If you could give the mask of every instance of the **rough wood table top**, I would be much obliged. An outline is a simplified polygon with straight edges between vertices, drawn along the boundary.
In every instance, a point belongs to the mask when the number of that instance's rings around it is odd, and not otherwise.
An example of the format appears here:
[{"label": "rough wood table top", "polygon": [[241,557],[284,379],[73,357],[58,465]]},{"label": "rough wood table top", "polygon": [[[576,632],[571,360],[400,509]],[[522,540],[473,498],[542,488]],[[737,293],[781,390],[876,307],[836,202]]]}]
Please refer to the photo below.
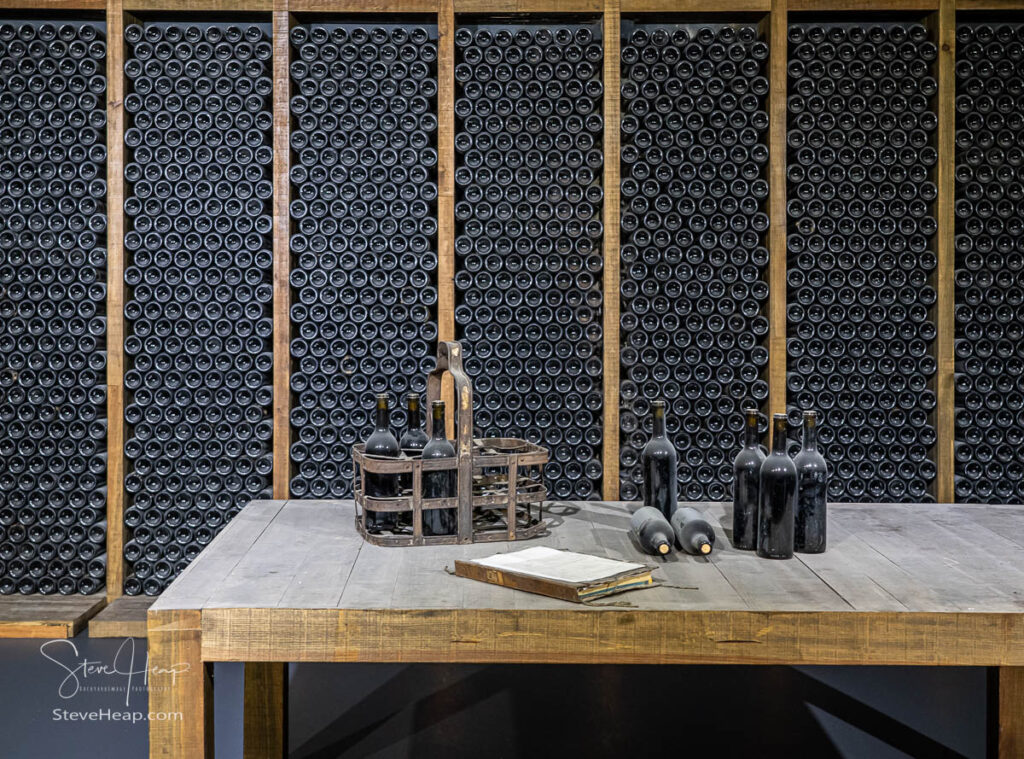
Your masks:
[{"label": "rough wood table top", "polygon": [[[641,554],[627,535],[629,507],[621,502],[548,503],[549,535],[532,541],[459,546],[384,548],[364,543],[355,532],[351,501],[259,501],[248,505],[151,607],[150,630],[157,612],[201,610],[204,660],[531,661],[768,661],[836,663],[1024,664],[1024,507],[956,505],[830,505],[828,552],[781,561],[762,560],[729,544],[730,504],[693,504],[704,512],[719,533],[714,553],[706,559],[675,552],[665,561]],[[530,545],[545,545],[652,564],[664,586],[618,595],[587,607],[453,576],[446,571],[457,558],[475,558]]]}]

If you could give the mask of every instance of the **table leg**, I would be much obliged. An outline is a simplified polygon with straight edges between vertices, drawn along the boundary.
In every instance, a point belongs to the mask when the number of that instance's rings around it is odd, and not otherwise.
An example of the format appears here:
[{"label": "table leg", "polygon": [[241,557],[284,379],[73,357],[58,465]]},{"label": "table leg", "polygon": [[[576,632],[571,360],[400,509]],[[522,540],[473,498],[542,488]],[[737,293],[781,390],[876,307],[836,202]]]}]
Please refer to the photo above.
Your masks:
[{"label": "table leg", "polygon": [[998,696],[999,721],[998,752],[999,759],[1019,759],[1024,756],[1024,667],[1010,667],[1004,666],[999,668],[998,677],[999,681]]},{"label": "table leg", "polygon": [[287,663],[245,663],[244,682],[244,759],[284,759],[287,751]]},{"label": "table leg", "polygon": [[212,664],[204,663],[201,657],[201,612],[189,610],[149,611],[147,628],[149,663],[149,709],[150,759],[206,759],[213,757],[213,715]]}]

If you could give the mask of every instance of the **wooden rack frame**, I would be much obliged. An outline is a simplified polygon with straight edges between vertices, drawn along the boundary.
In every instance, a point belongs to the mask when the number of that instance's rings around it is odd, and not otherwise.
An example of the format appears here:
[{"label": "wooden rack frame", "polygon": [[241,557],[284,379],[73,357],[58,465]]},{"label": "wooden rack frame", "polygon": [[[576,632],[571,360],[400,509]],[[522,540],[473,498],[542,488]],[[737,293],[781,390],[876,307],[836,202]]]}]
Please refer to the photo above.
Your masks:
[{"label": "wooden rack frame", "polygon": [[[515,0],[511,3],[498,0],[0,0],[0,15],[105,10],[108,46],[108,232],[107,380],[108,388],[108,536],[107,603],[121,598],[124,579],[123,339],[124,129],[123,26],[136,20],[132,12],[182,13],[182,21],[191,21],[201,12],[251,14],[273,24],[274,64],[274,217],[273,248],[274,392],[273,490],[275,498],[287,498],[290,475],[290,367],[289,132],[290,126],[289,29],[297,23],[295,15],[328,14],[436,14],[439,31],[438,82],[438,257],[438,340],[455,340],[454,307],[454,32],[457,13],[588,13],[602,16],[604,37],[604,279],[604,404],[603,499],[617,499],[619,472],[619,246],[620,22],[622,15],[710,13],[723,20],[731,14],[760,14],[769,39],[770,188],[769,277],[769,412],[784,412],[786,367],[786,105],[787,21],[789,12],[847,13],[910,12],[921,15],[935,33],[938,46],[938,183],[936,252],[938,257],[935,356],[938,362],[935,459],[938,471],[933,493],[939,502],[953,501],[953,438],[954,434],[953,329],[953,210],[954,50],[956,10],[1024,10],[1024,0]],[[68,632],[102,606],[94,604],[86,612],[66,621]],[[43,606],[52,599],[26,597],[21,605]],[[25,625],[8,628],[22,634]],[[114,635],[127,628],[111,626]]]}]

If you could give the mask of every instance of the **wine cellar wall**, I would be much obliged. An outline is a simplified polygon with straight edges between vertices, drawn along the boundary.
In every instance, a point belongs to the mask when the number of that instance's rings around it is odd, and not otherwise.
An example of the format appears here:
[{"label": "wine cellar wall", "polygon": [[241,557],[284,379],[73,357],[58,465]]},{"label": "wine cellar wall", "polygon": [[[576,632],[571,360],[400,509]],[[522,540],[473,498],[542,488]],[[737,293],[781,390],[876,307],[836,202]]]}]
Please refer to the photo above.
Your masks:
[{"label": "wine cellar wall", "polygon": [[125,593],[157,595],[246,503],[256,497],[270,497],[272,465],[272,252],[270,243],[273,184],[271,44],[268,24],[157,22],[127,25],[125,74],[130,88],[126,96],[125,233],[125,389],[127,526]]},{"label": "wine cellar wall", "polygon": [[962,23],[957,28],[956,99],[956,304],[955,381],[956,395],[955,492],[958,501],[1006,503],[1024,499],[1024,469],[1019,448],[1024,439],[1024,332],[1024,152],[1021,139],[1024,128],[1024,25],[982,22]]},{"label": "wine cellar wall", "polygon": [[0,197],[0,593],[92,593],[104,588],[106,555],[106,320],[106,48],[104,23],[69,17],[43,21],[13,19],[0,21],[0,181],[5,189]]},{"label": "wine cellar wall", "polygon": [[822,414],[821,442],[832,469],[828,496],[835,501],[928,502],[936,469],[931,454],[937,435],[929,417],[937,402],[933,386],[937,365],[931,350],[937,331],[931,312],[937,297],[931,279],[938,261],[934,252],[936,184],[932,180],[938,157],[934,142],[938,122],[933,103],[939,87],[933,73],[938,50],[925,25],[909,22],[798,24],[790,25],[787,182],[789,195],[787,389],[797,420],[801,410],[816,409]]},{"label": "wine cellar wall", "polygon": [[602,75],[603,52],[600,23],[526,18],[504,24],[462,22],[455,33],[456,193],[456,335],[465,345],[465,368],[474,385],[474,423],[480,436],[522,438],[548,447],[552,455],[545,474],[549,492],[558,500],[601,497],[602,331],[603,88]]},{"label": "wine cellar wall", "polygon": [[652,431],[651,401],[666,400],[666,430],[679,454],[678,493],[686,501],[722,500],[731,492],[732,460],[742,444],[743,408],[764,408],[769,388],[762,376],[768,366],[766,302],[768,164],[768,46],[756,26],[653,24],[630,20],[622,25],[621,269],[620,498],[636,501],[643,476],[639,455]]},{"label": "wine cellar wall", "polygon": [[817,409],[834,501],[1011,502],[1024,498],[1024,317],[1024,36],[1019,11],[994,0],[883,0],[768,3],[748,0],[674,10],[654,0],[517,4],[514,14],[484,0],[412,0],[361,7],[308,0],[222,2],[118,1],[47,0],[45,10],[7,11],[0,23],[0,594],[158,594],[249,500],[351,496],[351,445],[368,434],[374,392],[390,394],[395,432],[405,427],[404,392],[421,391],[439,340],[461,339],[474,388],[476,434],[522,436],[552,451],[546,481],[553,499],[637,498],[638,454],[651,428],[650,401],[666,399],[681,500],[728,500],[743,407],[773,412]]},{"label": "wine cellar wall", "polygon": [[291,169],[292,336],[291,491],[292,497],[352,497],[352,443],[363,442],[372,430],[375,393],[390,393],[393,425],[402,430],[406,422],[402,399],[406,392],[425,392],[426,374],[434,368],[437,337],[437,24],[365,23],[300,24],[292,28]]}]

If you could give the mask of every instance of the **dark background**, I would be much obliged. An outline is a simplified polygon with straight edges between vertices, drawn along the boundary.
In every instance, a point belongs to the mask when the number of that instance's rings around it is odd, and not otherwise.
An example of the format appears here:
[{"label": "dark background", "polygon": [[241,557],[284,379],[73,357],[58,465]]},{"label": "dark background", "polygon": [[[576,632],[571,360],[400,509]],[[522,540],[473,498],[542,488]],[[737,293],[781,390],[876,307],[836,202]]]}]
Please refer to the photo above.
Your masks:
[{"label": "dark background", "polygon": [[[291,666],[290,741],[292,759],[333,759],[337,757],[508,757],[614,757],[701,752],[720,757],[850,757],[870,759],[905,757],[986,757],[989,705],[988,671],[982,668],[653,666],[304,664]],[[123,679],[85,678],[80,695],[63,702],[56,692],[66,673],[40,653],[40,640],[0,640],[0,758],[17,759],[58,756],[62,759],[145,759],[148,745],[146,723],[53,722],[52,709],[83,710],[124,707]],[[216,751],[219,759],[241,757],[242,664],[218,664],[215,668]],[[122,640],[90,640],[83,634],[74,639],[79,657],[110,663]],[[147,712],[144,692],[130,694],[130,709]],[[146,642],[137,640],[136,661],[141,668]]]}]

